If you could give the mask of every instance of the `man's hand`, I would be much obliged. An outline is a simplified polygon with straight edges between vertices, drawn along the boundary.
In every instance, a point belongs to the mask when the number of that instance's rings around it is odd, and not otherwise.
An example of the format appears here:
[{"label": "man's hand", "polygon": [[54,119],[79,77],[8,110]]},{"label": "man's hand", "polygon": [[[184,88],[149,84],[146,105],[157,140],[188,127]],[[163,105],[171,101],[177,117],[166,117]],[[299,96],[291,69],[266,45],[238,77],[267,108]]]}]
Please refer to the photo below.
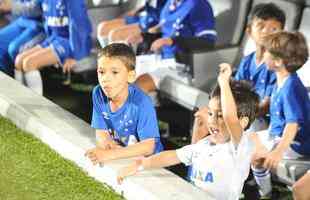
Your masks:
[{"label": "man's hand", "polygon": [[218,81],[221,86],[223,84],[229,82],[230,78],[232,74],[232,69],[231,65],[226,63],[223,63],[219,65],[219,69],[220,71],[218,77]]},{"label": "man's hand", "polygon": [[157,52],[161,50],[160,49],[164,46],[171,46],[173,44],[173,40],[170,38],[161,38],[156,40],[152,43],[151,47],[151,51]]},{"label": "man's hand", "polygon": [[67,59],[66,59],[64,64],[63,67],[63,73],[71,72],[72,68],[76,65],[77,61],[74,59],[69,58]]},{"label": "man's hand", "polygon": [[137,173],[140,166],[141,168],[142,166],[142,159],[139,159],[137,160],[131,164],[127,166],[122,168],[118,171],[117,180],[118,184],[121,184],[126,177],[131,176]]}]

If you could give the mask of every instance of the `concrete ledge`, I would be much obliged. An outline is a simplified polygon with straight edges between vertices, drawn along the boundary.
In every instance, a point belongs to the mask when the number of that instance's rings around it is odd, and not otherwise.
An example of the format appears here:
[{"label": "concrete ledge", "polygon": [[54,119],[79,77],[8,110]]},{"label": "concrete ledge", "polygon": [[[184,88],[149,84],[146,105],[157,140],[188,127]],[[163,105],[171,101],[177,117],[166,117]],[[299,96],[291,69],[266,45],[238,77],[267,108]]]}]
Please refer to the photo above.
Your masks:
[{"label": "concrete ledge", "polygon": [[127,200],[179,200],[202,199],[206,200],[212,199],[207,193],[192,185],[165,169],[152,170],[143,172],[136,176],[126,179],[122,185],[118,185],[116,181],[116,174],[118,169],[131,161],[129,159],[125,160],[112,161],[102,167],[92,165],[89,160],[84,157],[84,154],[87,149],[94,147],[95,143],[95,131],[85,122],[45,98],[34,93],[14,80],[0,72],[0,114],[5,117],[13,121],[18,127],[31,133],[51,147],[65,158],[74,162],[80,167],[84,169],[89,175],[94,177],[98,180],[107,184],[114,188],[116,192],[121,193]]}]

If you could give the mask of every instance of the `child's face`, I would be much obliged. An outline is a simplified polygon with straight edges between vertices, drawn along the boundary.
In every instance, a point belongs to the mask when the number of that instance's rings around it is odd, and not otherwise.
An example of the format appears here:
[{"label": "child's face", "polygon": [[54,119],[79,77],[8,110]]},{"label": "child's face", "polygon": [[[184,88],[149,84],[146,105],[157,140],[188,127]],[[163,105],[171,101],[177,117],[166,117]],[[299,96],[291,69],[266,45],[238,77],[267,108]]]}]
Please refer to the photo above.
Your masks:
[{"label": "child's face", "polygon": [[278,70],[282,65],[283,64],[281,59],[276,57],[269,52],[270,51],[265,51],[264,56],[264,61],[266,64],[268,69],[274,71],[278,71]]},{"label": "child's face", "polygon": [[220,102],[218,98],[213,98],[211,99],[210,99],[208,107],[208,123],[209,133],[211,134],[212,140],[216,143],[225,143],[230,137],[227,130],[226,126],[223,120]]},{"label": "child's face", "polygon": [[98,61],[98,70],[97,68],[98,80],[100,85],[107,97],[113,100],[114,99],[119,97],[123,94],[127,94],[126,93],[128,89],[128,80],[130,76],[131,73],[120,59],[102,56]]},{"label": "child's face", "polygon": [[277,32],[282,30],[282,24],[278,21],[274,19],[272,19],[264,20],[259,18],[255,18],[251,24],[249,30],[248,28],[248,32],[251,38],[255,41],[256,45],[262,46],[262,41],[265,36],[269,34]]}]

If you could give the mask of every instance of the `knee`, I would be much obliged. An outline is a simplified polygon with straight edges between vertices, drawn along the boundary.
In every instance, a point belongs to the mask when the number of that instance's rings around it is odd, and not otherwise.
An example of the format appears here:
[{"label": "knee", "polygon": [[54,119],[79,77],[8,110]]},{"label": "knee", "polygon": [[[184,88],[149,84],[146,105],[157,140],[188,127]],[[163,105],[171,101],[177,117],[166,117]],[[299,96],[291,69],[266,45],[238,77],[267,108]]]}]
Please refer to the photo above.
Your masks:
[{"label": "knee", "polygon": [[22,64],[22,68],[24,72],[27,72],[37,68],[36,64],[35,63],[34,59],[27,57],[24,59],[23,58]]},{"label": "knee", "polygon": [[156,87],[154,82],[152,78],[149,74],[141,74],[143,75],[139,76],[135,82],[138,87],[146,93],[148,93],[152,92],[156,90]]},{"label": "knee", "polygon": [[294,183],[293,187],[292,187],[294,199],[299,200],[303,199],[302,196],[302,184],[301,184],[297,181],[298,182]]},{"label": "knee", "polygon": [[97,31],[97,35],[100,36],[105,36],[106,35],[106,31],[108,22],[104,21],[102,22],[98,25]]}]

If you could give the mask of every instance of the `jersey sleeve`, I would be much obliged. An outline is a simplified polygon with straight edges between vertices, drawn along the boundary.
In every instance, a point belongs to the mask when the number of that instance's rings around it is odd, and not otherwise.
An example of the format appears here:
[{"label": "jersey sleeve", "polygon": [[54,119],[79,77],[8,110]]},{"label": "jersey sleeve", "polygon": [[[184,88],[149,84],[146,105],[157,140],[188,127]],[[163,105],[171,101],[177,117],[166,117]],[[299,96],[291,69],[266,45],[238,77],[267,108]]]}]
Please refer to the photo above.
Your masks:
[{"label": "jersey sleeve", "polygon": [[107,130],[108,128],[102,113],[103,111],[104,110],[100,109],[100,90],[99,86],[98,86],[93,89],[92,96],[93,107],[92,114],[91,127],[95,128],[96,129]]},{"label": "jersey sleeve", "polygon": [[286,123],[297,123],[302,122],[304,121],[303,112],[303,108],[302,103],[304,98],[298,87],[290,87],[286,92],[284,96],[283,103],[283,107],[285,119]]},{"label": "jersey sleeve", "polygon": [[176,150],[176,153],[179,160],[187,166],[192,164],[192,160],[194,153],[194,149],[195,145],[199,145],[197,144],[193,144],[191,145],[187,145],[181,148]]},{"label": "jersey sleeve", "polygon": [[160,137],[159,132],[158,123],[156,113],[153,105],[150,98],[148,97],[144,97],[146,98],[143,98],[141,103],[139,106],[138,120],[137,129],[137,133],[139,137],[140,140],[143,140],[153,138],[155,139]]},{"label": "jersey sleeve", "polygon": [[245,70],[246,60],[247,59],[243,58],[240,63],[237,69],[235,70],[237,70],[235,75],[234,78],[236,80],[241,81],[239,80],[244,80],[246,79],[245,74]]}]

